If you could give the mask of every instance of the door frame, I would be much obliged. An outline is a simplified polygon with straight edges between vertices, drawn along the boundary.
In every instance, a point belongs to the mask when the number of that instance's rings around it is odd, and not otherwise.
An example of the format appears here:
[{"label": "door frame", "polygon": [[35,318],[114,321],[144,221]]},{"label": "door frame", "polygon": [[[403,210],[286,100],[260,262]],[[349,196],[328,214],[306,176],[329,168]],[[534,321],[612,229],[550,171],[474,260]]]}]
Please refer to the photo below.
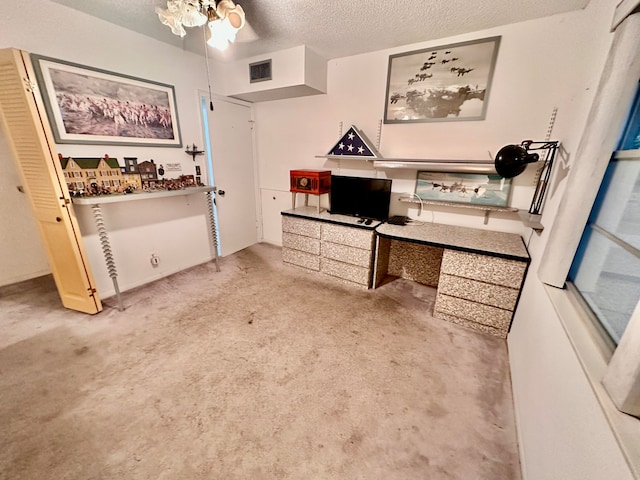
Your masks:
[{"label": "door frame", "polygon": [[[214,102],[214,109],[216,100],[244,106],[249,108],[252,125],[251,130],[253,175],[254,179],[254,195],[256,218],[256,233],[258,242],[263,242],[263,216],[262,211],[260,179],[258,161],[258,151],[256,143],[256,130],[255,111],[252,103],[230,97],[208,92],[204,90],[198,89],[196,101],[200,115],[200,130],[201,140],[206,154],[212,156],[211,146],[205,140],[207,137],[205,130],[205,123],[201,106],[201,100],[203,97]],[[207,170],[207,175],[210,185],[213,178],[213,172]],[[209,168],[209,162],[207,162],[207,169]],[[213,169],[213,158],[211,166]]]}]

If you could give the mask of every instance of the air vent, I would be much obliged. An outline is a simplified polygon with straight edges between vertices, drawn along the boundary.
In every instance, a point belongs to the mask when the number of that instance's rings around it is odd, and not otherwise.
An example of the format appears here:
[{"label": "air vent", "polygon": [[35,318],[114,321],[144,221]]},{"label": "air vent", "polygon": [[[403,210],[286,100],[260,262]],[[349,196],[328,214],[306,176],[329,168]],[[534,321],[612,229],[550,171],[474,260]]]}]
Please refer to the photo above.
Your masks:
[{"label": "air vent", "polygon": [[272,80],[272,76],[271,63],[272,63],[271,59],[266,60],[249,64],[250,74],[250,83]]}]

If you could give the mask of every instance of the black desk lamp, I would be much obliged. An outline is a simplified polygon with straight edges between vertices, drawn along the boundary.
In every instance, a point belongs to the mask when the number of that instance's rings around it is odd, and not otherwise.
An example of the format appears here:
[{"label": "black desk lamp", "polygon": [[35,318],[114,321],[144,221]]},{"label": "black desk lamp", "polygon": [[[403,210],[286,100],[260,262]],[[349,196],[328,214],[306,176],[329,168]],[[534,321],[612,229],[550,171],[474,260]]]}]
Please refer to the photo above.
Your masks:
[{"label": "black desk lamp", "polygon": [[496,170],[498,174],[505,178],[512,178],[522,173],[526,168],[529,163],[535,163],[541,160],[541,156],[535,151],[544,151],[544,155],[543,164],[529,211],[530,214],[539,215],[542,209],[544,198],[549,181],[554,158],[559,142],[555,141],[536,142],[529,140],[525,140],[519,145],[508,145],[501,148],[498,152],[494,161]]}]

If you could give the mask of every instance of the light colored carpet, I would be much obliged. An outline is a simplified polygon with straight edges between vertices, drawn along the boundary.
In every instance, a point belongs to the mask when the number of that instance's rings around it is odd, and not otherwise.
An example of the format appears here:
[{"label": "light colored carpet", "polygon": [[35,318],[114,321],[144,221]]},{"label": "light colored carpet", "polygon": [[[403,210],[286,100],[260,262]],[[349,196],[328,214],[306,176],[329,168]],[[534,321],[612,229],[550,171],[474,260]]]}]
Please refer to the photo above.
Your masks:
[{"label": "light colored carpet", "polygon": [[398,279],[374,291],[358,290],[330,279],[281,264],[279,247],[260,244],[221,260],[221,273],[216,273],[213,263],[200,266],[123,294],[126,310],[118,313],[112,298],[101,315],[89,316],[62,309],[49,277],[0,289],[0,479],[402,479],[520,479],[519,466],[505,341],[430,317],[435,290]]}]

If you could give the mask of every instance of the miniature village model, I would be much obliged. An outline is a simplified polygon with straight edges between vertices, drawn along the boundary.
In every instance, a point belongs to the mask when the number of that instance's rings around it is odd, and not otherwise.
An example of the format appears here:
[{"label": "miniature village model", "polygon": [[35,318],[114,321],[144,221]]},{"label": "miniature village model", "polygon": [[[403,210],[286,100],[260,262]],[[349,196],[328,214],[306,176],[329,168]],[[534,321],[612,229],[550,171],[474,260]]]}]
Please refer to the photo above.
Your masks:
[{"label": "miniature village model", "polygon": [[116,158],[112,158],[105,154],[103,158],[77,158],[58,156],[62,167],[69,192],[73,197],[102,195],[117,193],[123,194],[144,191],[178,190],[190,187],[201,186],[200,177],[196,178],[192,175],[181,175],[176,178],[164,178],[165,168],[161,165],[157,166],[153,160],[144,161],[139,163],[136,157],[124,157],[124,166],[121,166]]}]

